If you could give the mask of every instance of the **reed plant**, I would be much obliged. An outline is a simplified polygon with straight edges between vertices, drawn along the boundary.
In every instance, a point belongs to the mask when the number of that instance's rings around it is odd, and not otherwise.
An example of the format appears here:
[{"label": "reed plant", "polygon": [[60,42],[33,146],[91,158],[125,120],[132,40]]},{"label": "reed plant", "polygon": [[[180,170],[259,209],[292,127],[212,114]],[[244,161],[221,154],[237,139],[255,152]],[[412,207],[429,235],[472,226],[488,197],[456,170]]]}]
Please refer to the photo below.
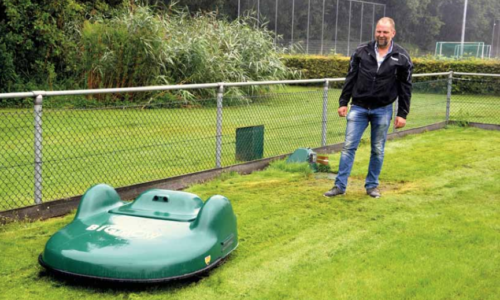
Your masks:
[{"label": "reed plant", "polygon": [[[276,80],[295,77],[297,73],[285,66],[281,59],[284,49],[277,47],[274,42],[274,34],[263,27],[259,28],[252,26],[250,18],[242,19],[232,22],[219,18],[216,13],[190,15],[183,11],[156,12],[147,7],[134,7],[110,19],[98,18],[84,22],[79,39],[79,53],[77,59],[81,61],[79,75],[85,88],[112,88],[169,84],[183,84],[221,82]],[[188,99],[193,98],[214,97],[215,90],[192,91],[172,96]],[[241,96],[258,93],[265,88],[254,87],[246,89],[231,89],[227,91],[234,96]],[[128,99],[136,102],[152,95],[143,94],[120,96],[120,100]],[[156,93],[154,97],[169,99],[169,95]]]},{"label": "reed plant", "polygon": [[134,11],[127,12],[110,19],[96,17],[93,21],[85,21],[82,27],[79,44],[80,54],[78,58],[80,67],[79,74],[84,83],[86,88],[92,89],[97,88],[114,88],[151,85],[163,83],[168,83],[168,80],[162,80],[165,73],[165,63],[167,56],[165,49],[165,41],[166,31],[160,18],[156,17],[146,8],[139,8]]}]

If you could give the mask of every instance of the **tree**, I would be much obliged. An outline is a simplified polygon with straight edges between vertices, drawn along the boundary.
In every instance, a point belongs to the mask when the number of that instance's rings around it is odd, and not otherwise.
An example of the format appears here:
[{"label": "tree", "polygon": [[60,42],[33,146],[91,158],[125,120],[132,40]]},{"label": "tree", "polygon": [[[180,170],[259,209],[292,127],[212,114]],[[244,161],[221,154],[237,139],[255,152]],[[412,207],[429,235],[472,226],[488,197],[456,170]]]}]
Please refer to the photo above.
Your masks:
[{"label": "tree", "polygon": [[[436,41],[460,41],[461,39],[464,6],[465,0],[443,0],[439,1],[423,0],[409,0],[405,1],[389,0],[387,1],[388,15],[394,18],[398,27],[398,41],[414,44],[420,48],[426,50],[433,50],[435,45]],[[500,18],[500,1],[496,0],[476,0],[468,2],[466,34],[466,41],[490,42],[492,25],[495,18]]]},{"label": "tree", "polygon": [[76,45],[73,39],[73,34],[83,22],[86,17],[90,17],[97,10],[103,11],[112,9],[112,5],[120,6],[123,2],[118,0],[106,2],[102,1],[59,0],[55,1],[45,0],[36,1],[24,0],[3,0],[0,4],[0,67],[2,71],[0,77],[0,91],[5,92],[24,89],[26,84],[30,82],[32,88],[41,88],[47,85],[50,89],[58,76],[67,77],[74,69],[71,58],[72,54],[76,51]]}]

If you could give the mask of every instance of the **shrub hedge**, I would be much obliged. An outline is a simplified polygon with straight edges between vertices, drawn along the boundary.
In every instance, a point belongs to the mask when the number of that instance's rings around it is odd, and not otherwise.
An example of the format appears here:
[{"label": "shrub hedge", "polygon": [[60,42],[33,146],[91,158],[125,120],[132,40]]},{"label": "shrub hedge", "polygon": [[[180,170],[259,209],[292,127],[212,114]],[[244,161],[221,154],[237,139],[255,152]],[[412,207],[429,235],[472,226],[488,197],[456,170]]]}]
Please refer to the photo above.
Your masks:
[{"label": "shrub hedge", "polygon": [[[300,70],[304,79],[323,78],[332,78],[345,77],[349,66],[349,58],[344,56],[316,56],[294,55],[285,55],[284,59],[286,66],[295,69]],[[480,73],[487,73],[500,74],[500,60],[482,60],[478,59],[456,60],[439,60],[428,58],[413,58],[414,68],[414,73],[429,73],[446,72],[452,70],[455,72]]]},{"label": "shrub hedge", "polygon": [[[303,79],[334,78],[345,77],[348,70],[350,58],[343,56],[322,56],[286,55],[284,58],[285,65],[290,68],[300,71]],[[414,74],[447,72],[449,71],[471,73],[481,73],[500,74],[500,60],[492,60],[471,59],[463,60],[441,59],[425,58],[413,58]],[[461,79],[465,79],[468,81],[461,81],[461,84],[453,84],[453,93],[475,93],[500,94],[500,79],[492,78],[480,78],[476,76],[460,76]],[[414,82],[426,81],[446,78],[440,77],[423,77],[419,78],[415,78]],[[429,92],[435,87],[428,85]],[[337,84],[336,87],[342,86]]]}]

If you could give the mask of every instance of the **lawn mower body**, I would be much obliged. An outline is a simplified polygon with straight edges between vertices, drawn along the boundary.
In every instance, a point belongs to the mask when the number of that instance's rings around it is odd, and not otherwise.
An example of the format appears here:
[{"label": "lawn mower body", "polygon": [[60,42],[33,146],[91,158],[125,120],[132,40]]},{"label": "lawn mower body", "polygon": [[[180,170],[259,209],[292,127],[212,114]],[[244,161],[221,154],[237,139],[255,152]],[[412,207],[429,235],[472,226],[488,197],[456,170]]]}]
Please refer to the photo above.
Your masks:
[{"label": "lawn mower body", "polygon": [[107,185],[101,184],[90,188],[83,196],[74,220],[51,237],[39,259],[40,264],[51,271],[85,277],[114,281],[155,282],[188,277],[210,269],[216,265],[237,247],[238,241],[235,215],[228,199],[219,195],[210,197],[205,203],[196,195],[185,192],[155,189],[144,192],[134,201],[130,203],[122,201],[114,189]]}]

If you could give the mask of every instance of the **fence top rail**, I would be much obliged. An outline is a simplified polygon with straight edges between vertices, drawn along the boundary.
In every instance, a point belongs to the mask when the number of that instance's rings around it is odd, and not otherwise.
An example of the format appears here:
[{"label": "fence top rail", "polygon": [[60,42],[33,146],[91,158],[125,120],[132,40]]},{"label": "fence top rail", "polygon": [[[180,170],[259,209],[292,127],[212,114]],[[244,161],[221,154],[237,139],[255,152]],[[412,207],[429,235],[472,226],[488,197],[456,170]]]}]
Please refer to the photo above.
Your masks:
[{"label": "fence top rail", "polygon": [[[426,73],[412,74],[412,77],[421,77],[438,76],[449,76],[451,72],[442,72],[438,73]],[[454,72],[453,74],[455,74]]]},{"label": "fence top rail", "polygon": [[[228,82],[197,84],[175,85],[152,86],[142,87],[116,88],[100,89],[76,90],[52,91],[39,91],[12,93],[0,93],[0,99],[15,98],[24,98],[35,97],[39,95],[44,96],[57,96],[80,95],[89,95],[96,94],[117,93],[138,92],[172,90],[217,88],[221,86],[228,87],[232,87],[258,85],[300,84],[334,82],[340,82],[345,80],[345,78],[324,78],[322,79],[287,80],[268,81]],[[500,74],[470,73],[454,72],[450,71],[450,72],[415,74],[411,76],[416,77],[439,76],[448,76],[451,74],[458,75],[483,76],[500,77]]]},{"label": "fence top rail", "polygon": [[482,73],[471,73],[457,72],[453,72],[453,75],[457,75],[472,76],[479,76],[496,77],[500,77],[500,74],[496,74]]},{"label": "fence top rail", "polygon": [[375,5],[384,6],[385,8],[386,4],[371,2],[356,0],[348,0],[351,2],[356,2],[360,3],[371,4],[375,6]]},{"label": "fence top rail", "polygon": [[99,89],[77,90],[51,91],[38,91],[15,93],[0,93],[0,99],[11,98],[20,98],[35,97],[39,95],[48,96],[86,95],[97,94],[116,93],[138,92],[153,91],[174,90],[197,89],[216,88],[220,86],[231,87],[241,86],[258,85],[296,84],[319,83],[329,82],[344,81],[346,78],[325,78],[323,79],[286,80],[272,81],[256,81],[227,83],[223,82],[217,83],[197,84],[175,85],[150,86],[144,87],[115,88]]}]

